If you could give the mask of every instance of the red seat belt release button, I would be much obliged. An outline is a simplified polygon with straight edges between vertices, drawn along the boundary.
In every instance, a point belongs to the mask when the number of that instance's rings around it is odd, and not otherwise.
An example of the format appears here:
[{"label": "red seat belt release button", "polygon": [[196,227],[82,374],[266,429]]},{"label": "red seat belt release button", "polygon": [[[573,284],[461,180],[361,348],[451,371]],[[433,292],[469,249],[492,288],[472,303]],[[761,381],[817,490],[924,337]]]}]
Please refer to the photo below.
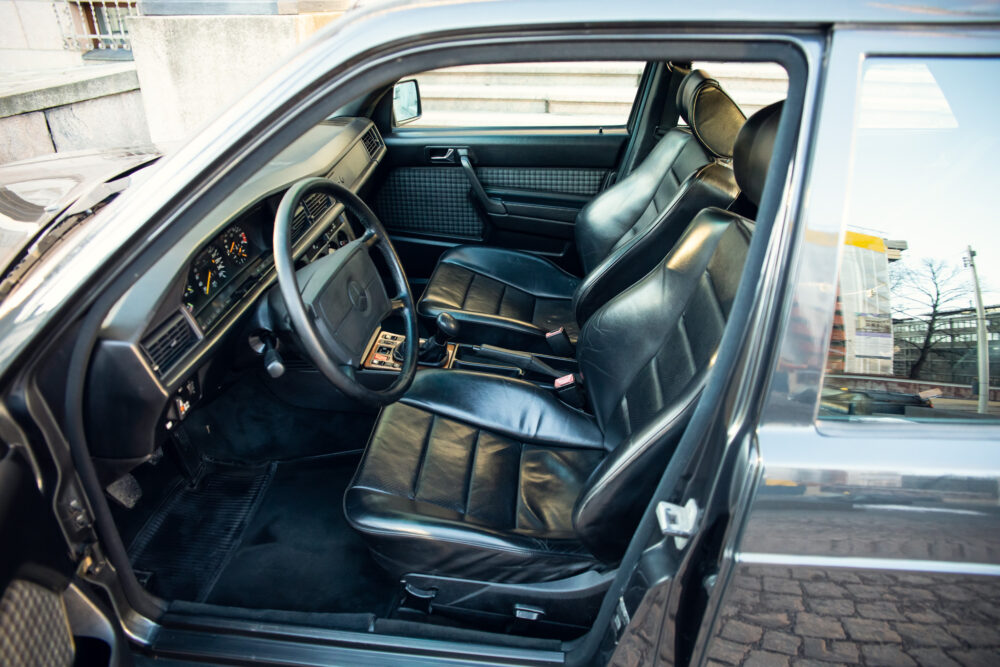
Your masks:
[{"label": "red seat belt release button", "polygon": [[574,373],[571,373],[560,377],[554,380],[554,388],[558,390],[564,389],[574,385],[576,381]]}]

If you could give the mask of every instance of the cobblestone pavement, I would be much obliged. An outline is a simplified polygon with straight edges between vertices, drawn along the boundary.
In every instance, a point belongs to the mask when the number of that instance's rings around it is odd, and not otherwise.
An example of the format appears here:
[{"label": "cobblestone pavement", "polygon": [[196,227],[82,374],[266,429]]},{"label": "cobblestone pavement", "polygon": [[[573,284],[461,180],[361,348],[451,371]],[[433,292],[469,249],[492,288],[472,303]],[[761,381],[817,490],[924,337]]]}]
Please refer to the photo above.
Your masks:
[{"label": "cobblestone pavement", "polygon": [[852,665],[907,666],[921,665],[983,667],[1000,665],[1000,583],[993,578],[945,574],[907,573],[757,566],[744,566],[734,576],[709,653],[709,665],[796,666],[841,664]]}]

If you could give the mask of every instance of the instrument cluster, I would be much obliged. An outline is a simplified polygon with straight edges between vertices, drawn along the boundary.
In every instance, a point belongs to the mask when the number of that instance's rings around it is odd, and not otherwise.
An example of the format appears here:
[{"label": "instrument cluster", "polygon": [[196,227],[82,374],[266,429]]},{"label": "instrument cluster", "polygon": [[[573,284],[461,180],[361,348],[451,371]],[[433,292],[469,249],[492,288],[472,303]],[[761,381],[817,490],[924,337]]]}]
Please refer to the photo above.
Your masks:
[{"label": "instrument cluster", "polygon": [[267,254],[262,237],[263,210],[255,209],[227,228],[201,250],[191,263],[183,297],[184,306],[193,316],[203,331],[209,329],[247,289],[259,276],[261,269],[267,269],[259,260]]}]

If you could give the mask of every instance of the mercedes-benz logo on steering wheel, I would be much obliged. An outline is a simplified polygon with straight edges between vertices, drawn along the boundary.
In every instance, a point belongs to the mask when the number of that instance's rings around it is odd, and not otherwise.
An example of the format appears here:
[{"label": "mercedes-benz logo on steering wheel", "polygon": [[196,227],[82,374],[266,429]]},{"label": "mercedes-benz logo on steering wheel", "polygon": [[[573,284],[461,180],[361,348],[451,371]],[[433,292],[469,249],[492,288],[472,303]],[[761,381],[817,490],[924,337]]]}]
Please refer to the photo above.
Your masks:
[{"label": "mercedes-benz logo on steering wheel", "polygon": [[361,312],[367,312],[369,305],[369,299],[367,293],[361,284],[353,280],[348,282],[347,290],[349,298],[354,308]]}]

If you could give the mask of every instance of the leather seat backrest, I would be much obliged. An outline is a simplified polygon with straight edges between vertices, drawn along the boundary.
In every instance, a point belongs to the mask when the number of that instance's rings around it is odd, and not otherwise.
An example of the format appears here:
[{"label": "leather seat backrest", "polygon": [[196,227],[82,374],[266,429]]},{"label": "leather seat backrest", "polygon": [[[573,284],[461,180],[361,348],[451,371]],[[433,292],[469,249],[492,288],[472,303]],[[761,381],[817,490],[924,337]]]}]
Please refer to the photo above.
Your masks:
[{"label": "leather seat backrest", "polygon": [[728,163],[737,135],[745,120],[739,108],[714,80],[696,69],[683,78],[677,94],[677,106],[689,126],[670,129],[637,168],[627,177],[594,199],[579,213],[576,223],[576,240],[585,276],[574,295],[575,320],[581,324],[602,304],[651,270],[675,242],[696,213],[703,208],[711,206],[725,207],[739,195],[735,180]]},{"label": "leather seat backrest", "polygon": [[[688,421],[713,364],[736,293],[749,246],[753,223],[735,213],[710,207],[697,214],[673,250],[647,275],[596,311],[581,329],[576,353],[593,410],[610,453],[591,475],[574,509],[574,526],[581,540],[600,558],[611,560],[620,557]],[[757,178],[758,169],[766,173],[781,107],[780,103],[761,110],[740,133],[736,158],[738,175],[747,164],[745,195],[757,204],[763,185],[763,177]]]}]

